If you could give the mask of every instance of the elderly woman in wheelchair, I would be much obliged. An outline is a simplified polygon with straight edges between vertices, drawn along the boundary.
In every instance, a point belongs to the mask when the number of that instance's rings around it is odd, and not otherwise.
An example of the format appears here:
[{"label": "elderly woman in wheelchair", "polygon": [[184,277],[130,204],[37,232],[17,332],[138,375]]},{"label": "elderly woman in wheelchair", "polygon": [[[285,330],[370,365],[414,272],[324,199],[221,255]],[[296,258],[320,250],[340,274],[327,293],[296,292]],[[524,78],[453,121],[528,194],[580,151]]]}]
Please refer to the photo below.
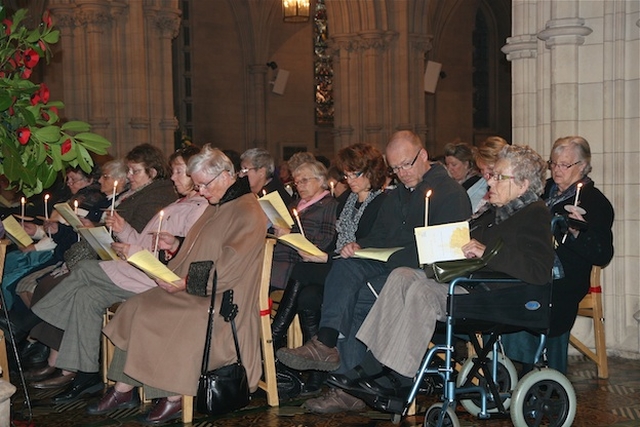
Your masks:
[{"label": "elderly woman in wheelchair", "polygon": [[[461,279],[455,279],[451,285],[437,282],[421,270],[398,268],[391,273],[379,297],[356,336],[368,346],[369,351],[361,365],[343,375],[332,374],[327,381],[381,409],[403,414],[418,390],[424,374],[438,374],[443,378],[445,403],[429,409],[424,425],[442,425],[444,418],[450,419],[448,425],[459,425],[452,407],[458,395],[479,417],[488,418],[490,412],[504,412],[510,401],[503,393],[511,390],[518,380],[512,363],[497,351],[496,337],[489,337],[488,349],[483,349],[475,342],[476,352],[485,356],[480,367],[462,367],[468,380],[458,375],[458,390],[453,375],[453,323],[457,328],[470,318],[482,321],[482,325],[468,327],[469,335],[475,337],[474,331],[512,331],[514,327],[497,328],[492,325],[503,323],[528,326],[548,325],[551,273],[554,262],[549,211],[539,196],[544,188],[546,164],[536,152],[527,146],[506,146],[501,151],[493,173],[488,177],[490,204],[485,211],[474,215],[470,221],[471,241],[461,248],[466,258],[482,257],[489,252],[496,252],[481,273],[489,271],[502,277],[458,286]],[[435,346],[425,355],[438,321],[447,323],[447,344]],[[466,302],[467,309],[456,310],[463,318],[456,320],[452,312],[458,299]],[[439,352],[445,355],[444,367],[434,367],[432,357]],[[481,398],[470,398],[461,391],[478,391]],[[538,416],[530,409],[528,414],[520,417]],[[522,423],[518,419],[515,425],[536,425]],[[477,297],[481,304],[472,304]],[[544,313],[535,312],[540,307]]]}]

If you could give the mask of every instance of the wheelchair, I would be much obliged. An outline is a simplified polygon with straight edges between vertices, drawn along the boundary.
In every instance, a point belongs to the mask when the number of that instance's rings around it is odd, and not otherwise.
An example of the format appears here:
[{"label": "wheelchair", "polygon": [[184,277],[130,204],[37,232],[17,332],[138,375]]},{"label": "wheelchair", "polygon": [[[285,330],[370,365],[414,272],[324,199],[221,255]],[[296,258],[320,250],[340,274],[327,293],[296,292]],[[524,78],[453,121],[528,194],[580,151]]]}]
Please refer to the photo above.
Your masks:
[{"label": "wheelchair", "polygon": [[[572,385],[563,374],[547,367],[543,356],[550,319],[552,283],[542,286],[530,285],[518,280],[492,272],[488,278],[487,273],[476,273],[470,277],[455,278],[449,285],[444,344],[436,344],[428,350],[416,375],[411,391],[406,398],[376,396],[369,404],[380,410],[393,413],[392,422],[399,423],[418,393],[426,375],[438,375],[442,381],[442,403],[436,403],[427,409],[423,427],[457,427],[461,425],[455,412],[457,401],[468,412],[480,419],[510,416],[515,427],[534,426],[570,427],[576,414],[576,396]],[[540,335],[540,342],[534,358],[534,369],[519,380],[514,364],[500,350],[500,335],[523,330]],[[454,338],[467,335],[477,354],[468,356],[458,373],[455,369],[454,349]],[[469,293],[453,293],[457,286],[463,286]],[[482,333],[482,344],[477,335]]]}]

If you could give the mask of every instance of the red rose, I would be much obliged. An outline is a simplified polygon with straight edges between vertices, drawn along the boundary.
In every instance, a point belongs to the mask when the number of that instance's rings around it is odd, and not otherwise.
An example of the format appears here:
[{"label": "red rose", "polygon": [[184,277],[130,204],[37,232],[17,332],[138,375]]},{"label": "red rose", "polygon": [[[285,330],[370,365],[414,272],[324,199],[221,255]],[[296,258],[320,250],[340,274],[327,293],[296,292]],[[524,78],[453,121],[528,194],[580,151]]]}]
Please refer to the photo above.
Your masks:
[{"label": "red rose", "polygon": [[42,22],[45,26],[46,28],[50,28],[52,25],[52,20],[49,11],[45,11],[42,17]]},{"label": "red rose", "polygon": [[23,79],[29,79],[32,73],[32,69],[30,68],[26,68],[26,67],[21,71],[20,76]]},{"label": "red rose", "polygon": [[47,104],[50,97],[50,92],[46,84],[44,83],[40,83],[40,88],[38,92],[37,92],[39,95],[41,99],[44,104]]},{"label": "red rose", "polygon": [[10,35],[11,33],[12,20],[5,19],[3,20],[2,21],[2,25],[3,23],[5,33],[6,35]]},{"label": "red rose", "polygon": [[68,139],[62,144],[61,149],[61,154],[63,155],[70,151],[72,147],[72,144],[70,139]]},{"label": "red rose", "polygon": [[39,60],[39,54],[33,49],[29,49],[24,52],[23,61],[26,67],[31,68],[35,67],[38,64]]},{"label": "red rose", "polygon": [[16,132],[18,140],[21,145],[25,145],[29,142],[31,131],[27,128],[19,128]]},{"label": "red rose", "polygon": [[32,106],[34,106],[38,104],[41,100],[41,96],[40,96],[39,92],[35,92],[37,93],[32,94],[30,98],[30,102]]}]

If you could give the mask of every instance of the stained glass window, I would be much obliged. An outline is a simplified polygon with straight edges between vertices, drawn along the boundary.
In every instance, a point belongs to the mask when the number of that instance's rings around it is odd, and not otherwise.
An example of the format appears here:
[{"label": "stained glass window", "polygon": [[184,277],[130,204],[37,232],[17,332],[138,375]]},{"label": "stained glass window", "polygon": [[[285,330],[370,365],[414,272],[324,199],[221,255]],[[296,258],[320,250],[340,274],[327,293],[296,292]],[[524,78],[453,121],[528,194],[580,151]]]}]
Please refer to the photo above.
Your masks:
[{"label": "stained glass window", "polygon": [[332,86],[333,80],[333,68],[332,59],[328,52],[328,33],[327,16],[325,0],[317,0],[314,17],[314,65],[315,87],[315,116],[317,125],[322,125],[329,126],[333,124],[334,117],[333,94]]}]

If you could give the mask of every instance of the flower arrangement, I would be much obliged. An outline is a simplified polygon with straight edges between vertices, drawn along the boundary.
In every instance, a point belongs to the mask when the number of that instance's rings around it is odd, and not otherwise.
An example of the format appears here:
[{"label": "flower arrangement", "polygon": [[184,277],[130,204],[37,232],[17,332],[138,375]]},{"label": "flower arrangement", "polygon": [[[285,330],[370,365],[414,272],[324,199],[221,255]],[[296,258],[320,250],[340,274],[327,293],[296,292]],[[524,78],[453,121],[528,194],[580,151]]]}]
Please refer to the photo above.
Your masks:
[{"label": "flower arrangement", "polygon": [[90,132],[90,124],[80,121],[68,121],[62,124],[58,113],[64,106],[62,102],[50,100],[50,92],[45,83],[36,84],[29,80],[34,68],[42,60],[49,62],[51,55],[50,45],[59,42],[59,31],[53,28],[50,13],[45,12],[39,25],[32,30],[23,25],[27,13],[25,9],[18,10],[12,17],[6,17],[6,9],[0,6],[0,170],[17,190],[21,190],[27,197],[41,192],[53,184],[58,174],[69,166],[78,167],[89,173],[94,165],[89,153],[106,154],[110,143],[104,137]]}]

